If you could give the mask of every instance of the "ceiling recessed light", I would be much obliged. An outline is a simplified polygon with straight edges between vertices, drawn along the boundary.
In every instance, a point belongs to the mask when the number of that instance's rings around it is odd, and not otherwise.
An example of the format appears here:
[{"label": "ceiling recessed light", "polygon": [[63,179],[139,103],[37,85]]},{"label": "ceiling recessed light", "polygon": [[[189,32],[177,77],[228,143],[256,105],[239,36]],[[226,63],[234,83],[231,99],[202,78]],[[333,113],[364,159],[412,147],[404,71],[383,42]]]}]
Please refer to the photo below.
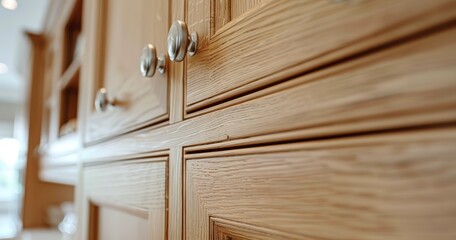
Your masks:
[{"label": "ceiling recessed light", "polygon": [[16,9],[18,4],[16,0],[2,0],[1,3],[2,6],[6,9],[12,10]]},{"label": "ceiling recessed light", "polygon": [[2,63],[0,63],[0,74],[6,74],[8,71],[8,66],[6,64]]}]

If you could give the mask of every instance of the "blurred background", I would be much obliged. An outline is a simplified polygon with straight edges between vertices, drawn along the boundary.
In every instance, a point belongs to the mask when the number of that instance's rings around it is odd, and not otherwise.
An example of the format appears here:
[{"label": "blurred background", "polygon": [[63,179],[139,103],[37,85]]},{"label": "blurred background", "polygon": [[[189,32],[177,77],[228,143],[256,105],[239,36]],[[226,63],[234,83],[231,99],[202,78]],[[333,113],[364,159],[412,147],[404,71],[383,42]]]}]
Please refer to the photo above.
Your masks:
[{"label": "blurred background", "polygon": [[18,232],[21,228],[20,216],[23,187],[23,170],[25,165],[25,161],[27,145],[27,130],[24,121],[27,113],[24,109],[26,92],[25,75],[24,67],[26,67],[28,61],[24,57],[24,53],[25,31],[38,33],[42,31],[45,15],[49,2],[48,0],[1,0],[0,13],[0,239],[11,239],[18,235]]}]

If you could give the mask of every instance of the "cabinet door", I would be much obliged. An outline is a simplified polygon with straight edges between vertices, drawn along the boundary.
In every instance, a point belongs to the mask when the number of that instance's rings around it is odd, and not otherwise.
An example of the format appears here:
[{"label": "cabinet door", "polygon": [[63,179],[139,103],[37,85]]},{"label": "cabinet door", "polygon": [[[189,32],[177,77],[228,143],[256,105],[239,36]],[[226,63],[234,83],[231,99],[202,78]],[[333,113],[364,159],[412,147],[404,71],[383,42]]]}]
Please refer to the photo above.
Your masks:
[{"label": "cabinet door", "polygon": [[166,158],[153,158],[136,161],[130,161],[127,163],[110,163],[97,166],[88,166],[83,169],[83,180],[82,184],[83,194],[83,205],[85,210],[83,215],[82,228],[80,239],[101,240],[148,239],[165,239],[166,225],[166,200],[165,196],[166,182]]},{"label": "cabinet door", "polygon": [[364,239],[368,240],[393,239],[456,239],[456,230],[451,227],[455,222],[456,198],[455,174],[456,164],[454,160],[456,139],[455,128],[401,133],[396,133],[297,143],[220,151],[200,152],[186,155],[185,176],[185,240],[231,240],[324,239]]},{"label": "cabinet door", "polygon": [[[456,231],[452,227],[456,221],[456,192],[455,157],[456,129],[452,126],[441,125],[434,129],[413,129],[408,122],[404,127],[388,133],[372,133],[356,136],[346,137],[312,138],[308,134],[306,142],[275,145],[267,145],[259,140],[265,135],[185,148],[184,183],[184,235],[188,240],[231,239],[362,239],[370,240],[389,239],[455,239]],[[302,120],[311,127],[301,129],[313,133],[320,125],[331,126],[324,131],[332,132],[332,123],[343,124],[338,118],[345,113],[354,114],[350,124],[360,127],[373,118],[366,118],[364,114],[386,117],[392,115],[386,109],[396,116],[403,115],[414,121],[420,121],[411,114],[424,105],[417,104],[418,99],[437,99],[445,101],[453,95],[454,75],[456,27],[452,24],[431,35],[409,41],[370,55],[322,71],[314,75],[311,82],[291,88],[297,95],[287,94],[285,90],[252,101],[264,101],[255,106],[268,105],[267,97],[277,95],[274,100],[299,106],[286,125],[291,126]],[[435,87],[449,90],[446,94],[424,94]],[[267,123],[269,111],[260,119],[256,113],[255,118]],[[373,89],[389,92],[385,94],[372,93]],[[276,110],[280,113],[294,110],[290,108]],[[448,108],[447,114],[453,114],[455,110]],[[389,105],[386,99],[398,101]],[[275,141],[292,141],[287,138]],[[369,95],[370,100],[360,100]],[[327,111],[331,108],[340,109],[336,111]],[[252,107],[257,114],[259,108]],[[403,110],[392,110],[403,106]],[[449,107],[453,104],[443,104]]]},{"label": "cabinet door", "polygon": [[198,49],[195,56],[188,57],[186,91],[186,112],[190,114],[201,109],[228,101],[256,90],[336,62],[353,55],[398,39],[416,32],[442,23],[455,16],[455,1],[447,0],[424,1],[408,0],[335,1],[317,1],[295,0],[286,1],[266,0],[187,0],[187,22],[190,32],[198,33]]},{"label": "cabinet door", "polygon": [[[139,0],[135,1],[113,0],[101,0],[99,1],[87,1],[85,8],[86,15],[84,25],[87,29],[87,46],[83,79],[88,83],[84,90],[88,92],[86,102],[87,112],[87,123],[85,127],[86,141],[93,141],[124,133],[135,129],[167,120],[168,116],[168,85],[166,69],[164,74],[157,73],[151,78],[142,77],[140,70],[140,58],[144,47],[148,44],[152,44],[156,47],[158,57],[166,51],[166,37],[168,29],[168,2],[157,0]],[[115,106],[103,112],[96,112],[94,108],[96,93],[101,88],[105,88],[109,99],[114,101]]]}]

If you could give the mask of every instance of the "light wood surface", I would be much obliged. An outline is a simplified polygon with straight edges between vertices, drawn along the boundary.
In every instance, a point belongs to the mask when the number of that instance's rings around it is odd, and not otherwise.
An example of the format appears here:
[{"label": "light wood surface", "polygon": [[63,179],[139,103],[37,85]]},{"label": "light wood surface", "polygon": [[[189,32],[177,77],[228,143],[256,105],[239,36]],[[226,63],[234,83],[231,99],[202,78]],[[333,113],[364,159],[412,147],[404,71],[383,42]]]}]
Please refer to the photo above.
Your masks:
[{"label": "light wood surface", "polygon": [[[456,119],[454,108],[456,101],[454,76],[456,59],[454,56],[456,31],[453,27],[422,38],[400,44],[394,47],[317,72],[303,76],[253,94],[255,98],[250,98],[240,103],[168,126],[157,129],[145,130],[86,149],[80,153],[83,161],[94,161],[98,159],[123,156],[166,149],[172,146],[184,146],[254,137],[262,138],[256,142],[280,141],[283,136],[278,133],[300,130],[299,134],[288,135],[304,139],[357,133],[452,122]],[[275,133],[279,135],[268,135]]]},{"label": "light wood surface", "polygon": [[98,209],[99,213],[99,219],[98,217],[99,225],[99,231],[96,240],[114,240],[139,239],[147,239],[148,233],[148,223],[147,219],[128,214],[108,207],[102,207]]},{"label": "light wood surface", "polygon": [[[86,106],[87,125],[85,127],[85,141],[90,142],[117,135],[154,123],[168,120],[168,87],[167,74],[163,75],[157,74],[152,78],[145,78],[141,76],[139,68],[142,49],[148,44],[154,44],[159,55],[165,53],[166,47],[166,38],[168,30],[168,1],[140,1],[104,0],[87,2],[86,13],[87,20],[84,26],[88,34],[87,54],[84,59],[88,64],[84,75],[91,86],[86,96],[89,100]],[[96,91],[102,87],[106,88],[111,99],[116,102],[116,108],[100,113],[94,111],[93,104]]]},{"label": "light wood surface", "polygon": [[[325,235],[331,226],[328,221],[328,229],[320,228],[310,221],[305,233],[300,227],[307,225],[299,221],[306,212],[297,213],[280,218],[285,226],[277,228],[268,217],[271,212],[264,211],[264,222],[255,222],[253,217],[238,218],[234,215],[214,214],[209,217],[205,203],[201,205],[199,197],[190,200],[188,194],[201,194],[190,187],[188,182],[193,180],[193,173],[200,180],[210,176],[198,163],[213,155],[205,152],[276,142],[339,136],[414,127],[452,123],[456,118],[456,113],[453,109],[456,104],[456,100],[451,93],[456,87],[453,80],[455,59],[452,53],[456,47],[452,40],[456,37],[456,31],[451,25],[434,30],[427,36],[414,40],[400,42],[390,47],[336,66],[297,78],[239,99],[237,104],[223,105],[223,109],[208,112],[200,116],[159,128],[147,129],[85,149],[81,155],[85,164],[125,158],[137,157],[150,152],[170,149],[169,173],[169,188],[168,239],[207,239],[212,232],[214,238],[253,239],[312,239],[319,237],[338,238],[332,235]],[[411,223],[392,214],[389,219],[404,228],[397,231],[379,231],[383,237],[389,234],[400,239],[413,239]],[[358,226],[339,226],[338,230],[342,231],[342,237],[363,236],[376,229],[358,230]],[[245,153],[241,150],[213,152],[219,155],[221,165],[225,159]],[[303,169],[301,161],[304,152],[298,151],[295,156],[296,165],[284,164],[284,169]],[[233,189],[227,186],[219,188],[225,193],[224,198],[238,198],[236,194],[228,193],[242,187],[233,183]],[[206,198],[211,201],[216,191],[208,187]],[[229,207],[214,205],[213,211],[230,211]],[[249,167],[240,160],[230,167]],[[432,236],[436,230],[429,225],[425,234]],[[182,147],[185,147],[187,166],[182,160]],[[293,182],[290,186],[300,185],[285,177],[282,184]],[[281,152],[296,151],[285,147],[295,145],[283,145]],[[271,179],[275,177],[258,173],[259,177]],[[272,154],[266,151],[259,161]],[[261,148],[255,148],[249,154],[260,152]],[[193,218],[182,226],[182,219]],[[259,200],[244,201],[247,197],[240,200],[248,204]],[[303,200],[291,197],[286,199],[293,201]],[[252,215],[259,216],[263,212],[259,210]],[[351,143],[343,138],[339,141]],[[382,239],[373,235],[371,239]],[[184,197],[181,191],[188,191]],[[380,221],[378,216],[372,222]],[[310,146],[320,147],[318,143]],[[440,136],[440,132],[431,135]],[[399,207],[403,202],[396,202]],[[419,136],[427,136],[426,132]],[[331,151],[326,149],[321,152]]]},{"label": "light wood surface", "polygon": [[[217,217],[277,231],[276,239],[455,239],[456,233],[451,227],[456,223],[456,216],[450,213],[456,210],[456,204],[453,200],[456,196],[454,165],[456,137],[456,128],[399,133],[306,142],[217,152],[186,155],[185,187],[186,211],[186,239],[213,239],[208,236],[209,228],[207,219]],[[263,239],[264,234],[244,239]]]},{"label": "light wood surface", "polygon": [[[210,237],[215,240],[272,240],[283,239],[283,236],[280,236],[276,231],[246,224],[242,223],[219,218],[215,217],[211,217],[209,225],[210,231],[209,230]],[[302,237],[304,240],[309,238]]]},{"label": "light wood surface", "polygon": [[[167,190],[167,157],[155,157],[132,161],[90,166],[85,167],[83,172],[82,209],[83,215],[80,224],[82,233],[81,238],[86,239],[90,232],[92,236],[90,239],[120,239],[131,234],[144,240],[144,233],[152,239],[164,239],[166,228],[166,208],[167,204],[165,198]],[[126,228],[119,228],[114,231],[111,228],[120,225]],[[88,220],[90,215],[96,215],[95,219]]]},{"label": "light wood surface", "polygon": [[30,67],[30,71],[26,77],[27,95],[24,108],[27,113],[24,128],[28,130],[27,153],[26,158],[24,178],[24,193],[22,205],[22,225],[24,229],[44,227],[48,226],[46,213],[49,207],[65,201],[71,201],[73,197],[73,187],[58,184],[43,182],[39,175],[43,171],[40,165],[39,156],[36,151],[40,145],[41,135],[41,120],[43,105],[43,88],[45,44],[43,36],[29,33],[26,36],[28,45],[23,47],[29,48],[29,52],[28,63]]},{"label": "light wood surface", "polygon": [[183,164],[183,151],[182,147],[177,146],[170,149],[169,173],[169,190],[168,201],[169,205],[168,218],[169,222],[168,235],[169,239],[182,239],[183,228],[182,223],[184,207],[183,204]]},{"label": "light wood surface", "polygon": [[[64,164],[54,164],[56,165],[46,166],[41,165],[40,167],[39,178],[43,181],[54,183],[69,185],[71,186],[71,192],[74,192],[73,188],[78,182],[78,167],[74,164],[62,165]],[[72,202],[75,200],[72,198],[67,199]],[[74,193],[72,193],[71,196],[74,196]],[[60,158],[56,160],[61,160]]]},{"label": "light wood surface", "polygon": [[81,61],[78,57],[78,59],[75,59],[68,68],[63,74],[61,78],[58,83],[60,88],[63,89],[69,85],[74,79],[76,74],[79,74],[80,69],[81,65]]},{"label": "light wood surface", "polygon": [[[413,0],[331,1],[206,0],[138,1],[104,0],[86,1],[84,23],[87,34],[87,47],[81,59],[82,118],[84,149],[78,152],[80,172],[77,190],[80,217],[78,239],[169,239],[173,240],[320,239],[454,239],[456,234],[452,227],[456,222],[456,193],[453,157],[456,138],[456,83],[455,0],[418,1]],[[149,41],[157,46],[159,54],[165,51],[169,23],[175,20],[186,20],[190,30],[198,33],[200,47],[196,55],[180,63],[168,62],[166,75],[143,80],[138,74],[139,58],[142,47]],[[105,114],[93,113],[93,94],[101,87],[107,87],[120,107]],[[68,157],[64,154],[43,163]]]},{"label": "light wood surface", "polygon": [[[166,234],[166,238],[180,240],[182,239],[182,221],[183,217],[182,184],[183,180],[182,171],[183,168],[182,147],[176,145],[169,148],[168,177],[168,192],[167,199],[168,206],[167,219],[168,229]],[[184,117],[185,95],[185,87],[184,83],[186,76],[186,59],[182,62],[169,62],[170,95],[170,124],[175,124],[183,121]],[[186,11],[186,0],[174,0],[170,2],[170,23],[179,20],[185,19]]]},{"label": "light wood surface", "polygon": [[[81,58],[71,53],[74,59],[69,56],[70,52],[69,45],[75,45],[78,30],[71,34],[71,43],[68,42],[69,34],[67,29],[80,29],[80,16],[82,4],[81,0],[58,1],[51,0],[46,14],[43,32],[44,43],[43,50],[45,52],[43,60],[44,71],[41,101],[43,105],[41,116],[41,137],[39,145],[32,151],[39,155],[40,163],[40,171],[39,175],[41,180],[62,184],[76,184],[78,175],[77,172],[78,150],[81,146],[80,137],[78,130],[78,126],[82,121],[77,121],[79,109],[79,84],[80,72],[82,64]],[[61,127],[70,121],[68,120],[74,120],[76,130],[66,135],[61,135]],[[34,99],[38,105],[38,99]]]},{"label": "light wood surface", "polygon": [[263,2],[267,2],[267,0],[215,0],[212,5],[211,12],[211,35],[213,35],[226,24],[245,13],[253,8],[259,6]]},{"label": "light wood surface", "polygon": [[[167,68],[169,69],[168,73],[170,92],[169,98],[170,104],[170,116],[169,123],[172,124],[182,121],[184,117],[185,93],[185,89],[184,80],[186,76],[186,59],[182,62],[172,62],[167,58],[168,62]],[[185,15],[186,11],[185,4],[186,0],[174,0],[169,2],[169,12],[170,10],[169,18],[169,22],[171,23],[177,20],[185,19]]]},{"label": "light wood surface", "polygon": [[145,159],[137,162],[110,164],[105,165],[86,167],[84,174],[84,178],[87,185],[85,190],[89,198],[97,202],[105,202],[117,205],[124,205],[130,208],[147,211],[152,208],[160,208],[164,207],[165,182],[166,158],[158,158],[154,159]]},{"label": "light wood surface", "polygon": [[262,4],[267,3],[268,0],[230,0],[230,21],[231,21],[245,13],[250,10]]},{"label": "light wood surface", "polygon": [[[66,66],[66,62],[65,55],[67,51],[65,43],[66,41],[66,28],[74,9],[79,1],[77,0],[71,0],[62,2],[53,0],[49,5],[48,14],[45,20],[44,33],[46,45],[46,66],[43,93],[46,108],[43,115],[43,124],[46,131],[42,133],[43,136],[41,144],[41,148],[47,148],[51,145],[59,142],[59,132],[60,128],[64,123],[65,118],[63,117],[66,108],[63,94],[64,90],[67,86],[78,82],[78,76],[81,63],[80,59],[76,57],[70,66]],[[73,113],[78,112],[76,108],[77,104],[73,103],[71,107]]]},{"label": "light wood surface", "polygon": [[[191,112],[281,81],[326,65],[355,54],[404,37],[411,34],[447,21],[455,16],[455,2],[451,0],[421,1],[417,5],[415,0],[406,0],[400,1],[390,0],[356,1],[356,3],[325,1],[269,1],[231,21],[211,36],[211,11],[228,21],[225,17],[237,1],[217,1],[211,9],[211,0],[188,0],[188,21],[189,29],[198,33],[199,41],[197,55],[188,58],[186,89],[187,99],[187,112]],[[214,17],[216,26],[221,22]]]}]

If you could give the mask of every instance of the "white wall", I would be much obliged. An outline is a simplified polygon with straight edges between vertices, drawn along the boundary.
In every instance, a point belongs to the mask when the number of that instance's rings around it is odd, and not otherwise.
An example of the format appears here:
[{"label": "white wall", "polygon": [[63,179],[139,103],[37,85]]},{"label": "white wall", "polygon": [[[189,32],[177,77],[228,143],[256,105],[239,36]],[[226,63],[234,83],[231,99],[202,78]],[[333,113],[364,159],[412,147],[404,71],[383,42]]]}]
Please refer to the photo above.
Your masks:
[{"label": "white wall", "polygon": [[17,103],[5,102],[0,102],[0,138],[6,138],[4,137],[10,138],[14,136],[14,122],[17,110],[18,105]]}]

